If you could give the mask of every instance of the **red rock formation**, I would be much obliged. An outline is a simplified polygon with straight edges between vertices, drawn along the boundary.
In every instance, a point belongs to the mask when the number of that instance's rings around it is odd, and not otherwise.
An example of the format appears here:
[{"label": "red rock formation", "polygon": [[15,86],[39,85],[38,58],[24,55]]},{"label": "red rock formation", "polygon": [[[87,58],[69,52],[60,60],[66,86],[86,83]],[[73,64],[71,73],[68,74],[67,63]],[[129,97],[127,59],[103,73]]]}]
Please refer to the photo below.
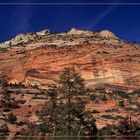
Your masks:
[{"label": "red rock formation", "polygon": [[[76,28],[67,33],[55,34],[48,35],[41,37],[37,37],[32,41],[20,44],[16,46],[10,47],[0,51],[0,76],[3,77],[3,76],[7,78],[9,82],[13,83],[17,83],[21,82],[25,84],[37,84],[42,87],[44,87],[51,83],[57,83],[58,77],[64,67],[68,67],[73,66],[79,71],[84,79],[85,79],[86,85],[91,87],[96,86],[104,86],[113,88],[132,89],[138,89],[140,84],[140,47],[137,45],[128,43],[122,40],[117,38],[112,32],[112,35],[109,31],[95,32],[89,32],[89,36],[87,31],[76,31]],[[4,48],[1,44],[0,46]]]}]

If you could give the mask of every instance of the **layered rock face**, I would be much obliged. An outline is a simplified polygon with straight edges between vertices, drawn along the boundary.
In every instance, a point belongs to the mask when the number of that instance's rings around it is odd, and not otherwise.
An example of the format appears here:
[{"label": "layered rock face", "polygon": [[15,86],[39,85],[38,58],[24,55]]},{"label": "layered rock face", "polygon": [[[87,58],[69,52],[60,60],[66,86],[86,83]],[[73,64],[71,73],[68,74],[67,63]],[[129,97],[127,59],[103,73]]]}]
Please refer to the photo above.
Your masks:
[{"label": "layered rock face", "polygon": [[57,84],[58,78],[60,74],[65,67],[69,67],[73,66],[80,72],[82,76],[85,80],[86,85],[89,87],[107,87],[127,90],[131,90],[138,89],[140,85],[140,47],[135,44],[128,43],[118,38],[114,34],[107,30],[102,31],[98,32],[90,31],[78,30],[74,28],[67,32],[63,33],[51,34],[49,30],[45,30],[41,32],[34,33],[30,33],[22,34],[17,36],[13,39],[9,41],[10,45],[7,42],[0,44],[1,49],[0,54],[0,77],[6,79],[12,83],[18,83],[20,82],[28,85],[32,85],[36,84],[43,88],[46,88],[48,84]]}]

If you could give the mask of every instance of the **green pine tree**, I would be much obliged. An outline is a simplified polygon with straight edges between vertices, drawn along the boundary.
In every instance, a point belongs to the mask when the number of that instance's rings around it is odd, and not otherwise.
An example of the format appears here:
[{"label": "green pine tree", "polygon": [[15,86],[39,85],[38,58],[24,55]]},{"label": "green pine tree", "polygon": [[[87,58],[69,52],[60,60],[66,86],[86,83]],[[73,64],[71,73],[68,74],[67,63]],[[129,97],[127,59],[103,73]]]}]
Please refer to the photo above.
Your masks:
[{"label": "green pine tree", "polygon": [[49,99],[49,101],[46,101],[45,105],[44,106],[41,111],[40,111],[36,114],[39,116],[39,120],[40,124],[38,127],[40,130],[43,136],[44,135],[53,135],[53,136],[57,134],[59,131],[59,129],[61,129],[59,125],[58,125],[60,120],[62,119],[60,118],[59,117],[61,113],[60,104],[58,105],[57,101],[57,97],[58,93],[57,95],[58,90],[56,86],[54,85],[50,85],[48,91],[47,89],[46,95]]},{"label": "green pine tree", "polygon": [[[97,129],[95,123],[95,119],[94,121],[93,117],[89,111],[88,113],[85,109],[85,106],[86,102],[83,97],[85,96],[88,90],[86,88],[84,82],[84,80],[74,67],[70,68],[65,68],[60,76],[59,83],[60,84],[61,84],[60,88],[61,98],[60,98],[63,103],[63,119],[61,123],[64,124],[65,124],[64,130],[66,131],[65,134],[70,135],[79,135],[79,131],[82,131],[86,130],[87,135],[92,135],[96,134]],[[88,133],[87,131],[88,129]],[[96,132],[93,132],[94,131]]]},{"label": "green pine tree", "polygon": [[84,80],[77,71],[73,68],[65,68],[61,75],[60,74],[59,83],[60,87],[58,88],[54,85],[49,86],[49,88],[47,91],[46,96],[49,97],[44,106],[41,111],[40,110],[37,114],[39,117],[39,128],[43,136],[44,135],[92,135],[96,135],[97,131],[95,120],[90,112],[85,110],[86,101],[84,97],[84,96],[88,96],[86,94],[88,90],[86,88],[84,82]]}]

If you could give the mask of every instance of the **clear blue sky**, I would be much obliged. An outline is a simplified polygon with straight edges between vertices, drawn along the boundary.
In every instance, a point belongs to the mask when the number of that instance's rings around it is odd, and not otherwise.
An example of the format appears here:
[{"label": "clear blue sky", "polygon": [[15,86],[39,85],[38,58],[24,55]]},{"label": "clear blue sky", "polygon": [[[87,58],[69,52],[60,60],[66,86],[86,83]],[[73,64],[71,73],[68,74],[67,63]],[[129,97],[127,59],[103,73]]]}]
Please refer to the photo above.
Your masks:
[{"label": "clear blue sky", "polygon": [[[22,32],[32,32],[39,31],[46,28],[50,29],[53,32],[61,32],[70,30],[73,27],[80,29],[96,30],[100,30],[107,29],[115,33],[119,37],[129,41],[135,41],[140,43],[140,5],[79,5],[40,5],[4,5],[0,4],[0,43],[7,40]],[[139,0],[82,0],[45,0],[17,0],[9,1],[11,3],[38,3],[36,2],[45,3],[54,3],[52,2],[59,3],[63,3],[67,2],[74,3],[97,3],[106,2],[113,3],[111,2],[120,3],[136,3],[140,2]],[[9,0],[1,0],[0,3],[6,3]]]}]

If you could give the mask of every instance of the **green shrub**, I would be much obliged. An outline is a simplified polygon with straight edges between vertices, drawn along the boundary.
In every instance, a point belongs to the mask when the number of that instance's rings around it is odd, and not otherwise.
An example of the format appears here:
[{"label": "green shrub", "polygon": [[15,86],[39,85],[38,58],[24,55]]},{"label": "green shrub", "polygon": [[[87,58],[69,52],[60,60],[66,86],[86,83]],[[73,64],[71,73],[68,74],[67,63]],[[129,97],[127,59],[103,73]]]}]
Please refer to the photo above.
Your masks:
[{"label": "green shrub", "polygon": [[9,129],[7,125],[8,124],[3,124],[0,128],[0,136],[7,136],[9,133]]},{"label": "green shrub", "polygon": [[7,116],[7,121],[14,124],[15,122],[16,124],[17,118],[11,111]]},{"label": "green shrub", "polygon": [[113,91],[113,94],[120,96],[118,97],[129,99],[129,97],[126,92],[122,91]]},{"label": "green shrub", "polygon": [[125,105],[124,106],[124,101],[122,99],[120,102],[119,100],[118,106],[120,107],[124,107]]}]

